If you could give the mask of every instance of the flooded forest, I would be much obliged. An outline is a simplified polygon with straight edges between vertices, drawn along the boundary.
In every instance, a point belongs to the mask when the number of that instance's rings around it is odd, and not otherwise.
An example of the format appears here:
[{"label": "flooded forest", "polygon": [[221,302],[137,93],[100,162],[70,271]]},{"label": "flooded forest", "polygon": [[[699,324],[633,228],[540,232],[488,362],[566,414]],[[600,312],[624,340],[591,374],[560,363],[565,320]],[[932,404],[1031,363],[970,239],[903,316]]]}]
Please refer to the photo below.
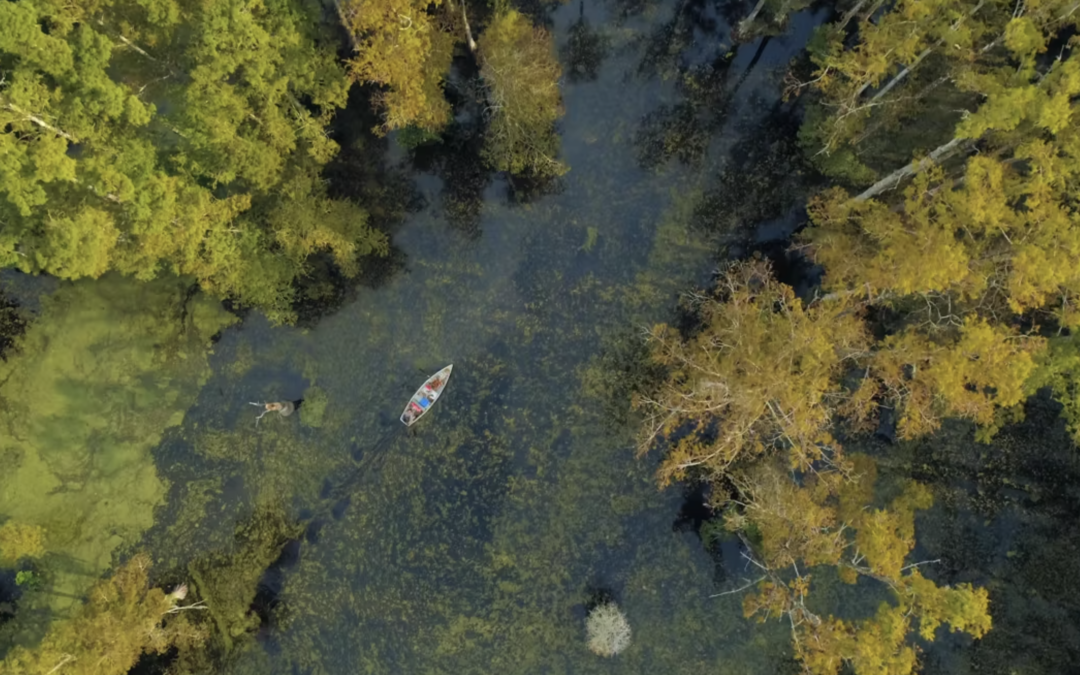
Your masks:
[{"label": "flooded forest", "polygon": [[5,0],[0,15],[0,675],[588,675],[601,673],[755,675],[1041,675],[1076,672],[1080,653],[1080,533],[1080,251],[1080,31],[1078,0]]}]

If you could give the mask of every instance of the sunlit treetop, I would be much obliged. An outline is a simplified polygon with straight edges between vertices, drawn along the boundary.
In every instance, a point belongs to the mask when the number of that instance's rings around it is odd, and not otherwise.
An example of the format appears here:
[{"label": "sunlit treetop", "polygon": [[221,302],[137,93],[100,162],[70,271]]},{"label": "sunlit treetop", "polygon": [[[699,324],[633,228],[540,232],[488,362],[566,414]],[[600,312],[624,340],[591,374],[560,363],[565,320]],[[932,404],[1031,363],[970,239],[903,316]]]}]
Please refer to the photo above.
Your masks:
[{"label": "sunlit treetop", "polygon": [[533,26],[527,17],[513,10],[506,10],[495,16],[478,41],[478,52],[481,65],[481,75],[488,90],[491,107],[491,119],[485,139],[484,157],[498,169],[517,174],[556,176],[566,173],[567,167],[557,160],[559,144],[554,125],[563,113],[558,83],[562,72],[555,50],[553,38],[548,31]]},{"label": "sunlit treetop", "polygon": [[[1080,60],[1070,55],[1050,60],[1025,73],[1029,60],[998,74],[973,75],[963,86],[979,87],[985,102],[958,126],[956,139],[979,138],[985,151],[965,161],[919,169],[903,191],[854,196],[837,188],[819,195],[810,206],[812,225],[800,235],[811,258],[825,268],[824,290],[828,297],[858,298],[860,302],[889,307],[896,315],[894,333],[881,344],[872,365],[886,390],[905,397],[911,407],[900,419],[902,436],[914,437],[936,429],[944,415],[957,415],[977,421],[988,434],[999,426],[997,410],[1018,406],[1030,392],[1029,381],[1046,343],[1036,335],[1042,326],[1071,331],[1080,326],[1075,299],[1080,292],[1080,220],[1075,201],[1080,165],[1080,134],[1077,130],[1075,97],[1080,93]],[[1039,52],[1042,34],[1034,31],[1019,53]],[[1002,39],[1012,45],[1011,32]]]},{"label": "sunlit treetop", "polygon": [[668,445],[661,470],[661,481],[684,478],[691,470],[722,475],[735,461],[746,460],[779,448],[789,453],[791,467],[804,467],[828,457],[827,449],[832,446],[833,402],[841,393],[840,377],[869,349],[869,337],[854,307],[840,302],[805,307],[790,287],[775,281],[767,264],[749,263],[734,266],[720,279],[716,297],[702,297],[693,304],[702,324],[696,334],[685,340],[672,328],[658,325],[650,332],[654,362],[669,369],[666,381],[653,395],[640,397],[636,404],[649,416],[639,446],[644,452],[660,439]]},{"label": "sunlit treetop", "polygon": [[343,22],[354,37],[355,52],[349,63],[352,74],[357,80],[382,85],[386,89],[378,96],[377,103],[384,115],[383,131],[411,126],[433,131],[441,129],[450,120],[450,107],[443,95],[442,86],[450,68],[455,39],[448,29],[453,26],[452,3],[441,0],[340,0],[339,7]]},{"label": "sunlit treetop", "polygon": [[[1040,117],[1045,127],[1054,126],[1055,112],[1032,96],[1042,83],[1047,64],[1047,47],[1059,36],[1068,34],[1080,19],[1071,1],[1057,0],[1019,5],[999,0],[935,0],[928,2],[911,0],[897,3],[886,12],[878,12],[881,3],[858,3],[834,24],[822,28],[812,44],[811,52],[816,69],[804,82],[793,82],[789,92],[814,91],[814,102],[800,135],[817,164],[831,174],[859,183],[870,182],[874,173],[867,165],[881,166],[882,159],[905,161],[912,151],[926,152],[956,134],[964,138],[977,138],[1023,108],[1043,108],[1032,119]],[[997,95],[997,104],[986,107],[986,97]]]},{"label": "sunlit treetop", "polygon": [[488,123],[484,151],[486,161],[497,170],[536,176],[559,176],[568,170],[557,158],[559,145],[554,124],[563,113],[558,83],[562,74],[550,32],[532,25],[531,20],[502,2],[494,3],[493,12],[482,33],[474,41],[465,6],[453,0],[339,0],[336,10],[352,38],[353,56],[349,61],[350,73],[358,81],[379,86],[373,99],[384,120],[375,132],[411,128],[437,134],[451,119],[451,110],[443,91],[456,45],[465,44],[478,61],[488,100]]},{"label": "sunlit treetop", "polygon": [[[303,236],[288,232],[291,225],[279,217],[275,231],[267,230],[267,216],[282,208],[318,213],[330,208],[318,171],[338,149],[325,132],[332,113],[345,104],[349,81],[329,45],[320,45],[313,18],[293,0],[145,2],[103,0],[95,3],[6,3],[0,6],[0,117],[6,133],[0,134],[0,211],[6,224],[0,236],[0,264],[69,278],[97,276],[112,268],[145,279],[166,271],[196,277],[206,290],[263,308],[275,318],[289,319],[290,283],[303,272],[306,256],[328,248],[353,271],[357,264],[347,253],[386,250],[383,236],[367,228],[363,211],[347,202],[335,203],[333,210],[350,212],[321,231],[323,221],[310,221]],[[291,241],[289,255],[278,255],[275,241]],[[306,189],[281,189],[301,176]]]}]

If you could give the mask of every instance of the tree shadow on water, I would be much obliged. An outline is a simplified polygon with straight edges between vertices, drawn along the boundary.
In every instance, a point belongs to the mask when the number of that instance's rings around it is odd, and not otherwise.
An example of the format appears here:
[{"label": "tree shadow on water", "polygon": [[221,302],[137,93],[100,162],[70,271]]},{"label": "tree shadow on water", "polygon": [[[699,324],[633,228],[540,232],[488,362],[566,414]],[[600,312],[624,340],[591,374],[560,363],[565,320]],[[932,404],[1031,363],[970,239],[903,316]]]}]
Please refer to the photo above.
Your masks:
[{"label": "tree shadow on water", "polygon": [[[347,107],[338,114],[333,123],[333,134],[341,149],[324,171],[330,198],[352,200],[367,212],[370,225],[390,237],[407,215],[423,209],[425,205],[407,164],[392,162],[388,138],[378,136],[372,131],[380,122],[369,106],[370,88],[352,87]],[[300,326],[311,327],[324,317],[334,313],[353,298],[360,287],[374,288],[383,285],[405,268],[405,255],[392,246],[387,257],[366,256],[360,260],[361,273],[352,277],[344,276],[329,255],[315,255],[310,258],[308,272],[294,283],[296,294],[293,306]]]},{"label": "tree shadow on water", "polygon": [[0,359],[7,360],[10,351],[20,336],[25,332],[26,324],[26,318],[20,310],[19,304],[13,300],[0,293]]},{"label": "tree shadow on water", "polygon": [[765,113],[754,118],[740,134],[740,139],[730,149],[716,173],[712,188],[705,192],[694,209],[693,225],[705,233],[713,233],[745,241],[753,248],[756,227],[783,217],[794,208],[801,207],[813,189],[820,184],[820,177],[806,164],[798,139],[800,117],[797,110],[781,101],[776,101]]},{"label": "tree shadow on water", "polygon": [[645,36],[640,39],[641,56],[635,74],[641,78],[663,77],[672,78],[691,69],[714,63],[721,57],[730,52],[736,45],[730,36],[730,21],[727,16],[735,13],[729,8],[736,3],[720,2],[713,0],[681,0],[676,6],[670,19],[657,25]]},{"label": "tree shadow on water", "polygon": [[676,68],[677,90],[681,97],[679,102],[662,105],[644,117],[634,137],[634,143],[639,164],[642,168],[655,169],[674,159],[685,165],[696,166],[704,160],[710,145],[722,132],[736,106],[738,93],[759,62],[769,42],[769,38],[765,37],[753,45],[755,52],[749,63],[734,82],[730,82],[731,68],[742,45],[716,54],[708,61],[698,65],[679,64]]},{"label": "tree shadow on water", "polygon": [[1080,455],[1060,416],[1060,406],[1043,391],[1024,404],[1024,421],[1004,428],[989,444],[976,442],[971,424],[948,421],[934,436],[920,441],[875,449],[902,472],[934,488],[936,506],[917,520],[918,543],[926,556],[940,560],[923,568],[926,575],[939,583],[972,583],[989,588],[993,629],[978,641],[938,640],[921,659],[925,675],[966,672],[1006,675],[1013,673],[1072,673],[1080,659],[1080,490]]},{"label": "tree shadow on water", "polygon": [[561,49],[561,61],[566,64],[565,77],[571,83],[594,82],[598,77],[600,68],[605,58],[609,55],[611,48],[611,40],[606,34],[592,25],[585,16],[585,0],[579,0],[579,18],[569,28],[567,41]]},{"label": "tree shadow on water", "polygon": [[493,171],[482,156],[484,143],[486,94],[479,73],[475,59],[463,56],[455,59],[445,89],[446,96],[453,110],[454,118],[438,137],[429,136],[414,144],[407,138],[403,140],[410,152],[412,165],[416,171],[436,175],[442,182],[439,200],[442,213],[453,229],[470,239],[476,239],[482,234],[480,224],[486,192],[493,179]]}]

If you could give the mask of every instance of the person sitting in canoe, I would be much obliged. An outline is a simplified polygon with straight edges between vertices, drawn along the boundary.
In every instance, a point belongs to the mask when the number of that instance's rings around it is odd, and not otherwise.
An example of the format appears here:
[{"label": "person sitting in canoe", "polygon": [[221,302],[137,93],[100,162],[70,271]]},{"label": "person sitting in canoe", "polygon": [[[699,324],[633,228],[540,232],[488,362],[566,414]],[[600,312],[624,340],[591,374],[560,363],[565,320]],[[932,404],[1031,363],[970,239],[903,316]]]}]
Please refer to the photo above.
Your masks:
[{"label": "person sitting in canoe", "polygon": [[419,387],[407,404],[400,418],[402,422],[409,426],[416,422],[421,416],[429,410],[440,397],[441,391],[446,385],[451,370],[453,366],[449,365],[431,377]]}]

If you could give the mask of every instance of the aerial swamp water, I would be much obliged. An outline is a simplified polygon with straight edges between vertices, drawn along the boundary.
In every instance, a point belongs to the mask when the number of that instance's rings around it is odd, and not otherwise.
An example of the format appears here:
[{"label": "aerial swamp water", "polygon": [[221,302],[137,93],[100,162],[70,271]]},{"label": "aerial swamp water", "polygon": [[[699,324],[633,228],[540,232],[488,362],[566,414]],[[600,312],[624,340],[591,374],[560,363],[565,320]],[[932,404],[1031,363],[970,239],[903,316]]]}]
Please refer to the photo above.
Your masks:
[{"label": "aerial swamp water", "polygon": [[[636,459],[627,389],[639,373],[642,327],[674,319],[679,293],[707,284],[719,258],[757,248],[772,256],[797,220],[808,188],[795,143],[797,108],[778,99],[783,73],[824,13],[797,14],[782,35],[733,46],[729,26],[750,10],[743,4],[611,1],[562,5],[550,15],[564,70],[563,159],[572,170],[555,183],[537,186],[493,175],[477,166],[474,138],[409,152],[394,139],[383,147],[342,127],[343,162],[374,163],[372,148],[386,150],[381,168],[402,190],[385,201],[407,203],[407,214],[390,224],[396,257],[375,282],[337,294],[333,310],[292,327],[273,327],[257,314],[236,318],[175,280],[139,285],[117,278],[52,286],[39,307],[32,302],[38,286],[11,276],[3,283],[35,313],[20,347],[1,367],[0,518],[42,526],[47,534],[41,589],[14,589],[12,570],[0,570],[0,594],[16,598],[14,619],[0,611],[0,653],[15,641],[31,642],[117,560],[139,549],[151,553],[159,583],[192,582],[206,600],[220,633],[214,673],[794,673],[788,625],[745,621],[736,589],[749,573],[734,544],[717,535],[693,487],[657,490],[654,455]],[[1028,427],[1010,428],[994,446],[976,446],[967,427],[950,427],[937,439],[905,447],[863,443],[899,474],[912,473],[939,488],[939,505],[920,518],[918,557],[943,560],[927,575],[990,585],[997,628],[980,644],[944,638],[924,655],[928,672],[1048,672],[1078,661],[1076,592],[1054,596],[1051,580],[1080,579],[1080,529],[1048,546],[1055,527],[1080,509],[1065,479],[1080,472],[1060,424],[1037,401]],[[611,660],[593,655],[585,646],[586,607],[602,598],[616,599],[634,631],[630,648]],[[438,404],[409,431],[396,419],[417,385],[448,362],[455,370]],[[870,614],[881,597],[867,587],[820,580],[822,609],[842,615]],[[257,417],[253,402],[302,400],[295,415]],[[341,166],[332,177],[347,194],[349,177],[370,176],[371,167]],[[1032,426],[1046,438],[1031,445]],[[467,112],[454,125],[469,128]]]}]

